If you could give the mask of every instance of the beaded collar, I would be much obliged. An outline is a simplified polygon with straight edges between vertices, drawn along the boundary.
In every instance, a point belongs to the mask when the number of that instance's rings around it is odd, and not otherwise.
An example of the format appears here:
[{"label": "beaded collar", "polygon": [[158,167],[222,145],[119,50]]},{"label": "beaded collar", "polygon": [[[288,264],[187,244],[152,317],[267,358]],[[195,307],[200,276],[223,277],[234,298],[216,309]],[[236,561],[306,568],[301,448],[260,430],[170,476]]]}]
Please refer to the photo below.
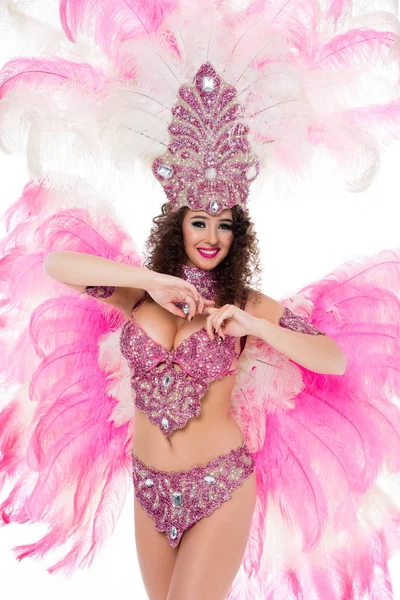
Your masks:
[{"label": "beaded collar", "polygon": [[215,270],[208,270],[197,267],[193,267],[183,264],[181,267],[181,278],[184,279],[194,285],[202,296],[206,299],[212,300],[215,298],[217,289],[217,276]]}]

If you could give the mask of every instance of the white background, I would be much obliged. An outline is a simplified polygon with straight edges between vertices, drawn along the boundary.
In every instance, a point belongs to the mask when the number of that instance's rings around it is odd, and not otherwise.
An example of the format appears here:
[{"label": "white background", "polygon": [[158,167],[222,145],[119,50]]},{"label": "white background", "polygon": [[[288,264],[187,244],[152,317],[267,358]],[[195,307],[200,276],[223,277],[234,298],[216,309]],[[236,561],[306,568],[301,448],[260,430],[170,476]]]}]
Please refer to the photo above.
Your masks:
[{"label": "white background", "polygon": [[[260,243],[262,261],[264,270],[262,291],[275,298],[292,293],[311,281],[321,277],[343,262],[364,254],[376,253],[384,249],[400,248],[399,226],[400,206],[398,177],[400,144],[394,144],[390,149],[382,150],[382,166],[377,179],[366,192],[356,195],[345,192],[345,183],[335,173],[331,164],[316,155],[312,170],[302,184],[293,185],[287,192],[279,192],[267,183],[252,194],[251,211]],[[40,564],[28,559],[18,563],[11,552],[11,546],[36,540],[41,529],[17,525],[0,528],[1,599],[40,598],[44,600],[61,600],[116,597],[121,596],[141,600],[146,598],[139,571],[134,542],[133,507],[133,490],[131,490],[113,536],[89,571],[76,573],[69,582],[60,577],[48,575],[44,568],[50,561]],[[162,193],[148,173],[137,172],[133,176],[110,183],[111,173],[104,172],[103,176],[111,187],[111,193],[125,227],[141,249],[150,227],[152,217],[157,213],[163,199]],[[30,180],[24,156],[0,154],[1,193],[0,202],[1,213],[20,196],[24,185]],[[396,593],[395,598],[400,599],[399,555],[390,562]],[[9,44],[0,51],[0,64],[18,54],[18,48]]]}]

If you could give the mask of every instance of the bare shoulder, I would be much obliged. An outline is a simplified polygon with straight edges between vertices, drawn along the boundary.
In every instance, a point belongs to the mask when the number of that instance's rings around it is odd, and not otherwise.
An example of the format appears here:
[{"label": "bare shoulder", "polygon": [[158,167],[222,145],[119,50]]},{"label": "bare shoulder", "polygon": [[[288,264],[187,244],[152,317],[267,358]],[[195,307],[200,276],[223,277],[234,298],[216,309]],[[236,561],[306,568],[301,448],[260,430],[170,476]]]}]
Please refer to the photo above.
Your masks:
[{"label": "bare shoulder", "polygon": [[253,316],[260,318],[264,318],[273,323],[278,324],[279,320],[282,316],[285,308],[276,300],[262,293],[257,290],[251,289],[248,295],[244,310]]}]

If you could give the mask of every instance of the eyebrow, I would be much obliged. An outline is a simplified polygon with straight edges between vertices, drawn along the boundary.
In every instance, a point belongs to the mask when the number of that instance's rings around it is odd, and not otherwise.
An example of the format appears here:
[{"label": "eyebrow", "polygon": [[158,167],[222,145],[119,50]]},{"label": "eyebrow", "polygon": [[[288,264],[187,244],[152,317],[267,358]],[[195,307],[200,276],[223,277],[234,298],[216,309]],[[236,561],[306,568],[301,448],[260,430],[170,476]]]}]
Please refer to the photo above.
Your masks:
[{"label": "eyebrow", "polygon": [[[207,217],[203,215],[199,215],[197,216],[191,217],[190,220],[195,220],[202,219],[206,220],[207,218]],[[219,219],[220,222],[224,222],[233,223],[233,220],[228,218],[223,218]]]}]

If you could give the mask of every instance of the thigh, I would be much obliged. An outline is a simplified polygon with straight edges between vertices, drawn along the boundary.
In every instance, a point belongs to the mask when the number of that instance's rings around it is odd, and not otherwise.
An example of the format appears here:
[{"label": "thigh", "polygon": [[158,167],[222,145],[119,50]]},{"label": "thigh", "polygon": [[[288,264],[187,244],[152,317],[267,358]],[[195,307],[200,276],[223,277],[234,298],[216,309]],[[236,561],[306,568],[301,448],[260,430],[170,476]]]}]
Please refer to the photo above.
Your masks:
[{"label": "thigh", "polygon": [[180,544],[167,600],[205,600],[224,600],[240,566],[248,540],[256,499],[256,474],[254,471],[232,494],[231,498],[220,506],[210,515],[201,519],[184,533]]},{"label": "thigh", "polygon": [[145,511],[135,497],[134,504],[135,540],[139,565],[143,581],[149,600],[166,600],[177,555],[178,548],[172,548],[165,533],[160,532],[155,529],[154,521]]}]

